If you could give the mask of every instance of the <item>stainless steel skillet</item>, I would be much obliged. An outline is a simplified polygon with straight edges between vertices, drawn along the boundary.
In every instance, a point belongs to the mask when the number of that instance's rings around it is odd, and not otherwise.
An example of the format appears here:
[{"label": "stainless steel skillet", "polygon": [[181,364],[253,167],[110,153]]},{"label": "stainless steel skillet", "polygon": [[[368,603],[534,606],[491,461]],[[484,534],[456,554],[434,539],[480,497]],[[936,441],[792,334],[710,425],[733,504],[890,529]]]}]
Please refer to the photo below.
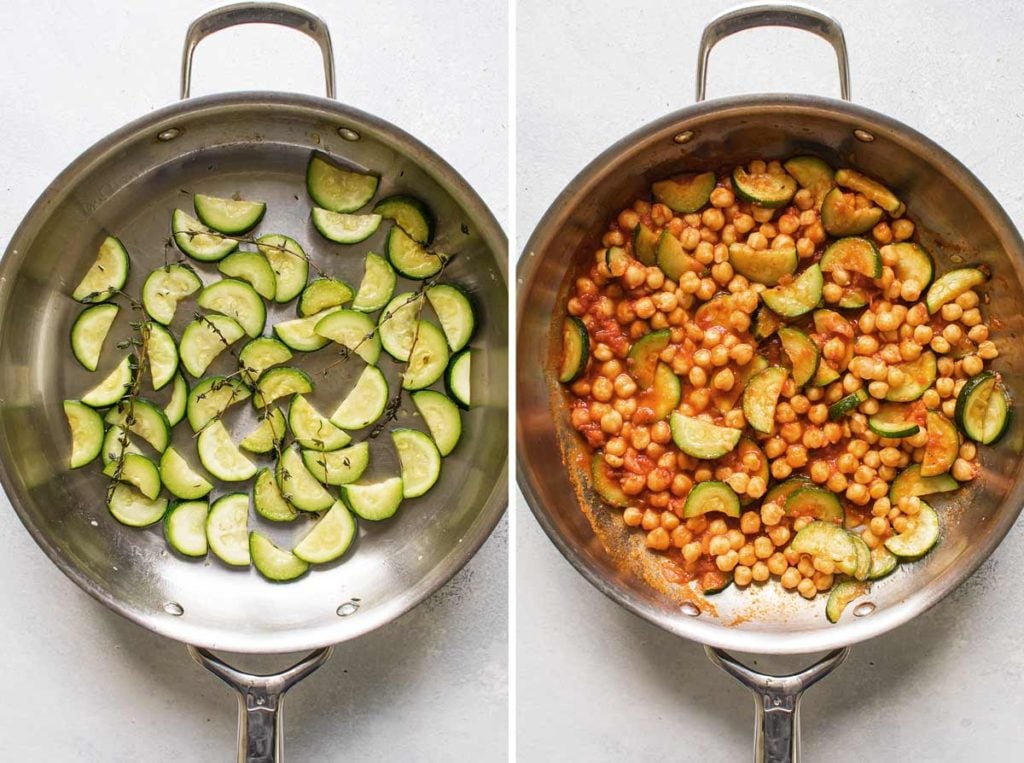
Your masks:
[{"label": "stainless steel skillet", "polygon": [[[82,588],[117,612],[154,631],[199,648],[251,652],[318,650],[287,676],[258,677],[231,672],[203,650],[194,654],[242,692],[250,737],[244,759],[270,760],[277,749],[276,725],[280,694],[293,682],[327,658],[329,645],[362,635],[398,617],[445,583],[478,549],[501,516],[507,501],[506,239],[496,221],[467,183],[431,150],[391,124],[332,100],[334,70],[328,30],[316,16],[287,6],[248,3],[219,9],[195,21],[187,34],[181,94],[188,96],[191,52],[205,35],[234,24],[258,22],[287,25],[315,38],[324,54],[329,99],[261,91],[184,100],[124,127],[88,150],[53,182],[19,226],[0,265],[0,480],[25,526],[49,557]],[[319,264],[357,283],[364,250],[381,250],[383,231],[349,256],[328,246],[309,225],[304,180],[305,161],[314,148],[382,175],[381,194],[408,191],[426,200],[439,219],[438,244],[458,253],[445,277],[468,288],[479,311],[478,330],[474,338],[473,387],[479,394],[464,418],[464,441],[445,462],[441,480],[426,498],[408,502],[393,521],[362,529],[357,545],[343,560],[288,586],[273,586],[252,574],[233,572],[215,562],[190,564],[168,553],[158,530],[141,532],[120,526],[104,509],[102,477],[92,468],[69,473],[65,465],[69,441],[59,402],[88,388],[90,381],[65,350],[69,328],[80,307],[67,296],[92,261],[98,243],[108,231],[121,237],[132,256],[133,273],[125,289],[138,295],[145,274],[162,262],[170,210],[189,203],[182,190],[228,195],[240,189],[269,202],[264,230],[288,233],[303,242]],[[399,421],[412,421],[409,405]],[[398,366],[385,370],[394,383]],[[101,362],[117,362],[113,352]]]},{"label": "stainless steel skillet", "polygon": [[[771,585],[755,591],[730,591],[714,599],[713,608],[696,608],[689,594],[664,580],[657,561],[623,526],[617,512],[606,510],[589,487],[589,477],[576,465],[580,442],[564,414],[564,393],[553,377],[536,369],[551,369],[575,256],[592,256],[610,212],[645,193],[651,181],[679,172],[728,166],[757,157],[784,157],[809,151],[839,166],[853,166],[884,179],[902,192],[927,246],[935,252],[943,270],[968,260],[987,262],[996,274],[987,311],[1003,323],[996,339],[1003,354],[998,365],[1016,396],[1022,389],[1019,337],[1022,326],[1024,246],[1011,221],[977,178],[934,142],[891,118],[850,104],[845,42],[835,20],[799,6],[758,6],[730,12],[712,22],[704,32],[698,66],[697,101],[703,101],[706,63],[712,46],[724,36],[755,26],[792,26],[814,32],[832,43],[839,55],[843,100],[791,95],[762,95],[705,101],[667,116],[627,136],[588,165],[555,200],[527,243],[519,266],[517,408],[518,480],[536,517],[561,552],[596,587],[621,605],[671,632],[710,645],[712,656],[752,686],[766,706],[759,728],[772,748],[759,750],[771,760],[788,760],[796,755],[795,712],[799,691],[845,657],[844,647],[895,628],[939,601],[986,559],[1016,520],[1024,495],[1020,482],[1022,430],[1019,420],[999,446],[984,453],[984,477],[953,499],[937,501],[943,516],[943,539],[937,551],[874,588],[870,599],[836,627],[825,622],[822,602],[799,601]],[[784,680],[765,677],[736,664],[718,648],[757,653],[799,654],[835,650],[824,664],[805,676]]]}]

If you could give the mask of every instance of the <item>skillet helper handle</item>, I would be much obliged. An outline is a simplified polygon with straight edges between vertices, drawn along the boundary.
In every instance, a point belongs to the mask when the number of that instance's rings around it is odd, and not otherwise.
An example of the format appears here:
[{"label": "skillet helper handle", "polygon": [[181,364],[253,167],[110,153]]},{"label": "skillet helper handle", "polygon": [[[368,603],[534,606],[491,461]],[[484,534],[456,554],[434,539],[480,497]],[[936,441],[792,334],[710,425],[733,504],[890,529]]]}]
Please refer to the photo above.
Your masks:
[{"label": "skillet helper handle", "polygon": [[295,29],[312,38],[319,46],[323,57],[326,92],[328,98],[335,99],[335,70],[332,45],[328,27],[322,19],[306,10],[279,3],[242,2],[213,10],[194,20],[187,29],[182,61],[180,99],[184,100],[190,96],[192,58],[196,47],[201,40],[218,31],[235,26],[253,23],[273,24]]},{"label": "skillet helper handle", "polygon": [[283,759],[283,723],[282,708],[285,692],[319,668],[331,655],[333,646],[313,651],[293,666],[279,673],[268,675],[249,674],[231,667],[207,650],[191,646],[187,649],[196,662],[222,680],[237,692],[239,707],[238,742],[238,763],[280,763]]},{"label": "skillet helper handle", "polygon": [[849,61],[844,34],[840,24],[833,17],[814,9],[799,5],[767,5],[743,6],[726,12],[710,22],[705,28],[700,41],[696,78],[696,102],[705,101],[708,58],[712,49],[721,40],[738,32],[758,27],[789,27],[810,32],[822,38],[833,46],[838,62],[840,91],[842,100],[851,101],[850,86]]},{"label": "skillet helper handle", "polygon": [[801,672],[784,676],[772,676],[758,672],[739,662],[725,651],[711,647],[705,647],[706,654],[712,663],[731,675],[754,693],[756,710],[754,763],[797,763],[800,759],[800,739],[799,716],[800,701],[804,691],[838,667],[849,656],[849,647],[834,650],[819,661]]}]

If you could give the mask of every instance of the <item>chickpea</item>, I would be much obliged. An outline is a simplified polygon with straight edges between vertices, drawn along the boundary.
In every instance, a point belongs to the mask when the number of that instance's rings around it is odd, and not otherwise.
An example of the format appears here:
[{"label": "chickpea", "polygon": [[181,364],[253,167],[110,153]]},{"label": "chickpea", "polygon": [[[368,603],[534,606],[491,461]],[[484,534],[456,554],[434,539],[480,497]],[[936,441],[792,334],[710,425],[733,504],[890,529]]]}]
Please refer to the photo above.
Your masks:
[{"label": "chickpea", "polygon": [[780,582],[783,587],[787,589],[793,589],[798,587],[802,582],[802,577],[797,569],[793,567],[788,567],[780,578]]},{"label": "chickpea", "polygon": [[[775,545],[769,536],[758,536],[753,543],[753,549],[757,559],[764,560],[770,558],[775,552]],[[783,525],[776,529],[786,529]]]},{"label": "chickpea", "polygon": [[984,360],[990,360],[999,356],[999,351],[995,344],[990,339],[982,342],[978,345],[977,356]]},{"label": "chickpea", "polygon": [[716,565],[721,572],[730,572],[738,565],[738,551],[731,549],[723,555],[718,556],[715,561]]},{"label": "chickpea", "polygon": [[700,557],[702,549],[700,542],[690,542],[682,547],[682,554],[684,561],[691,563],[695,562]]},{"label": "chickpea", "polygon": [[989,328],[983,324],[979,324],[970,328],[968,332],[968,337],[972,342],[979,343],[989,338]]},{"label": "chickpea", "polygon": [[766,565],[770,573],[778,576],[783,574],[788,568],[788,563],[783,553],[776,552],[768,559]]},{"label": "chickpea", "polygon": [[668,531],[662,527],[656,527],[647,534],[646,541],[646,546],[655,550],[663,551],[668,549],[670,544],[670,537]]},{"label": "chickpea", "polygon": [[953,478],[960,482],[969,481],[975,479],[979,470],[976,464],[963,458],[957,458],[954,462],[951,471]]},{"label": "chickpea", "polygon": [[719,187],[713,190],[710,196],[710,202],[715,208],[722,209],[732,206],[735,202],[735,197],[732,191],[727,188]]},{"label": "chickpea", "polygon": [[965,310],[961,318],[961,322],[964,326],[973,327],[981,323],[981,318],[980,311],[976,308],[970,308]]}]

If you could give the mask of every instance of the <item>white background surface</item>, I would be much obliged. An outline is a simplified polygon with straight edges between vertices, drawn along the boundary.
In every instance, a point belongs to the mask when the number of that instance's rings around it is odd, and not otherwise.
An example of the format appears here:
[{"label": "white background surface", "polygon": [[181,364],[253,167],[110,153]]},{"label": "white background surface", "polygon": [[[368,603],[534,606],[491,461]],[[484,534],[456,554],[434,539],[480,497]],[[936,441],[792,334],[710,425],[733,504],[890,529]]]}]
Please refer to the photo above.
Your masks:
[{"label": "white background surface", "polygon": [[[229,690],[191,661],[183,646],[153,635],[111,613],[76,588],[43,555],[20,524],[4,496],[0,501],[0,671],[5,685],[0,707],[0,761],[232,761],[237,710]],[[288,695],[286,745],[289,760],[447,761],[504,759],[507,742],[507,527],[504,519],[490,542],[450,584],[416,610],[370,636],[338,647],[332,660]],[[88,146],[124,123],[177,99],[181,47],[188,22],[217,4],[212,0],[75,3],[23,0],[0,3],[0,100],[0,247],[4,247],[29,206],[58,172]],[[498,1],[406,2],[302,2],[326,19],[333,34],[339,99],[403,127],[438,152],[469,180],[504,224],[507,214],[507,33],[505,4]],[[220,33],[200,45],[195,58],[193,95],[244,89],[277,89],[322,94],[323,74],[317,47],[305,37],[283,28],[248,27]]]},{"label": "white background surface", "polygon": [[[699,646],[668,635],[611,603],[572,569],[543,534],[520,496],[518,502],[518,744],[521,761],[573,761],[668,760],[749,761],[754,704],[746,690],[709,664]],[[854,648],[850,661],[804,697],[803,716],[805,759],[812,762],[1020,760],[1024,695],[1020,689],[1024,663],[1019,572],[1024,561],[1021,523],[977,574],[935,609],[887,636]],[[592,158],[617,139],[661,115],[692,103],[697,44],[704,23],[735,3],[714,1],[670,3],[520,0],[518,18],[518,250],[553,198]],[[850,52],[854,101],[904,121],[943,145],[979,176],[1019,224],[1024,224],[1020,161],[1024,151],[1021,81],[1024,59],[1019,43],[1024,9],[1010,2],[848,2],[815,0],[812,4],[835,15],[843,23]],[[836,66],[827,43],[795,30],[757,30],[726,40],[712,53],[708,92],[711,97],[758,91],[793,91],[838,96]]]}]

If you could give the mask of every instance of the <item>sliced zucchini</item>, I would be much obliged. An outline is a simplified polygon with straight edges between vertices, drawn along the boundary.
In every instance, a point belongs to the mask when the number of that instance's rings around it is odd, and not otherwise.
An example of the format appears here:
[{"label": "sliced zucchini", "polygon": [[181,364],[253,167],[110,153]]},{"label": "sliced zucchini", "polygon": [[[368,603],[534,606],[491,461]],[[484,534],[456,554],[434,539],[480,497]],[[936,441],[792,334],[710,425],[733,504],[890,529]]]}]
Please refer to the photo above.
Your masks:
[{"label": "sliced zucchini", "polygon": [[653,387],[639,394],[639,406],[650,408],[654,415],[655,420],[662,420],[668,417],[680,403],[682,390],[679,378],[666,363],[659,362],[656,368]]},{"label": "sliced zucchini", "polygon": [[685,453],[699,459],[713,459],[718,458],[733,450],[738,444],[741,434],[740,430],[729,427],[718,426],[702,419],[684,415],[678,412],[673,412],[670,421],[672,437],[676,445]]},{"label": "sliced zucchini", "polygon": [[376,328],[371,318],[364,313],[349,309],[342,309],[331,312],[317,322],[314,328],[316,334],[342,345],[361,357],[368,364],[373,365],[377,363],[381,350],[380,339],[376,332]]},{"label": "sliced zucchini", "polygon": [[958,456],[960,445],[960,435],[955,425],[942,414],[936,411],[928,411],[926,422],[928,437],[923,456],[920,473],[922,477],[932,477],[948,472]]},{"label": "sliced zucchini", "polygon": [[824,360],[820,362],[814,378],[811,382],[812,386],[824,387],[840,378],[841,374]]},{"label": "sliced zucchini", "polygon": [[837,623],[850,602],[867,594],[870,590],[869,584],[863,582],[846,580],[839,583],[832,589],[826,604],[826,616],[830,623]]},{"label": "sliced zucchini", "polygon": [[868,418],[868,424],[870,429],[880,436],[892,439],[910,437],[916,434],[920,429],[919,425],[909,418],[910,411],[908,406],[898,404],[888,403],[880,406],[878,412]]},{"label": "sliced zucchini", "polygon": [[943,305],[955,300],[959,296],[985,283],[988,279],[988,274],[980,268],[968,267],[953,270],[938,278],[929,288],[926,294],[925,301],[930,314],[936,313]]},{"label": "sliced zucchini", "polygon": [[801,187],[809,190],[814,198],[815,208],[820,208],[825,197],[831,189],[835,186],[833,169],[825,162],[817,157],[811,156],[798,156],[790,159],[782,164],[788,174],[795,178]]},{"label": "sliced zucchini", "polygon": [[636,225],[633,232],[633,254],[640,262],[647,266],[652,266],[656,264],[657,260],[657,251],[660,235],[641,222]]},{"label": "sliced zucchini", "polygon": [[247,201],[230,198],[221,198],[200,194],[194,194],[193,201],[196,215],[203,224],[220,233],[235,235],[246,233],[257,225],[265,214],[266,206],[264,202]]},{"label": "sliced zucchini", "polygon": [[236,251],[226,257],[218,263],[218,270],[227,277],[248,283],[262,297],[273,302],[276,294],[276,278],[274,272],[265,256],[259,252],[245,251]]},{"label": "sliced zucchini", "polygon": [[379,178],[373,175],[343,169],[319,154],[313,153],[307,166],[306,182],[309,195],[318,206],[334,212],[353,212],[362,207],[372,199],[377,190]]},{"label": "sliced zucchini", "polygon": [[935,382],[937,375],[937,362],[934,354],[930,351],[924,351],[917,360],[905,362],[895,366],[903,372],[905,381],[901,385],[891,386],[884,399],[891,402],[911,402],[920,398]]},{"label": "sliced zucchini", "polygon": [[852,540],[853,536],[840,526],[831,522],[814,520],[799,531],[789,545],[795,552],[831,560],[840,572],[852,576],[858,569],[859,557],[857,549]]},{"label": "sliced zucchini", "polygon": [[920,464],[911,464],[894,479],[890,488],[889,495],[890,503],[896,507],[904,497],[917,497],[942,492],[949,492],[958,489],[959,483],[946,473],[931,477],[922,477]]},{"label": "sliced zucchini", "polygon": [[843,290],[842,295],[837,303],[840,308],[847,309],[858,309],[866,306],[870,300],[866,290],[857,286],[848,286]]},{"label": "sliced zucchini", "polygon": [[244,456],[232,440],[230,435],[220,420],[214,420],[201,431],[198,437],[197,448],[200,460],[204,468],[213,476],[226,482],[237,482],[247,480],[254,476],[257,470],[256,466]]},{"label": "sliced zucchini", "polygon": [[715,172],[704,172],[706,173],[678,175],[652,184],[652,192],[655,199],[676,212],[685,214],[697,212],[708,203],[711,194],[717,183]]},{"label": "sliced zucchini", "polygon": [[885,186],[855,170],[844,168],[836,171],[834,177],[836,184],[861,194],[886,211],[898,218],[906,209],[904,204]]},{"label": "sliced zucchini", "polygon": [[250,553],[248,541],[249,496],[244,493],[231,493],[220,497],[211,506],[206,522],[206,533],[209,546],[216,556],[229,565],[238,566],[248,566],[250,562]]},{"label": "sliced zucchini", "polygon": [[265,536],[254,531],[249,534],[249,547],[252,564],[263,577],[273,582],[286,582],[294,580],[305,574],[309,568],[309,564],[291,552],[280,548]]},{"label": "sliced zucchini", "polygon": [[71,454],[69,458],[69,467],[75,469],[92,462],[100,453],[103,448],[104,438],[104,424],[101,416],[94,409],[75,400],[65,400],[63,404],[64,413],[67,419],[72,441]]},{"label": "sliced zucchini", "polygon": [[1005,432],[1009,424],[1011,404],[1005,389],[996,375],[991,372],[984,372],[969,379],[963,386],[957,399],[955,415],[956,421],[967,437],[981,444],[990,444],[996,442]]},{"label": "sliced zucchini", "polygon": [[875,279],[880,278],[882,274],[882,258],[874,243],[865,238],[857,237],[843,237],[829,245],[822,256],[820,263],[821,270],[828,273],[840,268],[848,272],[860,273],[868,278]]},{"label": "sliced zucchini", "polygon": [[777,331],[783,324],[781,318],[764,305],[760,305],[757,309],[752,323],[751,332],[754,338],[760,340],[766,339]]},{"label": "sliced zucchini", "polygon": [[858,406],[868,398],[868,394],[864,387],[842,398],[828,407],[829,420],[835,421],[855,411]]},{"label": "sliced zucchini", "polygon": [[166,498],[149,499],[124,483],[118,483],[114,488],[107,503],[108,511],[122,524],[133,527],[145,527],[154,524],[162,519],[166,511],[168,502]]},{"label": "sliced zucchini", "polygon": [[196,378],[201,377],[211,363],[226,349],[245,334],[243,327],[231,317],[217,314],[211,314],[190,322],[183,331],[179,349],[181,363],[189,374]]},{"label": "sliced zucchini", "polygon": [[859,581],[867,580],[871,570],[872,564],[872,558],[870,549],[860,536],[854,533],[849,533],[851,541],[853,544],[857,554],[857,566],[853,574],[854,578]]},{"label": "sliced zucchini", "polygon": [[387,260],[371,252],[366,255],[364,267],[364,274],[357,293],[350,308],[362,312],[376,312],[391,300],[396,282],[395,272]]},{"label": "sliced zucchini", "polygon": [[126,453],[123,458],[112,462],[106,465],[103,470],[105,476],[116,478],[119,482],[133,485],[144,497],[150,500],[156,499],[160,492],[162,485],[160,473],[155,463],[143,455],[131,453]]},{"label": "sliced zucchini", "polygon": [[378,321],[378,332],[383,349],[399,361],[404,362],[408,361],[415,335],[418,320],[422,311],[423,299],[414,292],[405,292],[394,297],[382,311]]},{"label": "sliced zucchini", "polygon": [[851,236],[864,234],[873,228],[882,218],[883,211],[880,207],[872,206],[861,208],[856,207],[854,197],[846,194],[839,188],[834,188],[824,196],[821,208],[821,222],[827,233],[833,236]]},{"label": "sliced zucchini", "polygon": [[400,506],[403,496],[403,487],[401,477],[393,477],[374,483],[354,483],[343,486],[342,489],[346,502],[355,514],[364,519],[374,521],[386,519],[394,515]]},{"label": "sliced zucchini", "polygon": [[311,219],[314,226],[326,239],[339,244],[354,244],[364,241],[376,232],[382,222],[382,216],[378,214],[362,214],[340,213],[314,207],[311,213]]},{"label": "sliced zucchini", "polygon": [[300,369],[292,367],[275,367],[268,370],[261,375],[255,387],[253,394],[253,401],[257,408],[265,408],[279,398],[299,394],[307,394],[313,392],[313,383],[309,375]]},{"label": "sliced zucchini", "polygon": [[447,456],[453,451],[461,437],[462,429],[461,415],[458,406],[442,393],[431,390],[422,390],[412,393],[411,397],[418,411],[422,417],[441,456]]},{"label": "sliced zucchini", "polygon": [[785,499],[784,507],[786,515],[792,517],[809,517],[813,519],[838,525],[842,525],[845,518],[845,513],[839,500],[833,492],[802,482],[798,482],[793,485],[792,491]]},{"label": "sliced zucchini", "polygon": [[730,586],[734,580],[734,576],[732,572],[723,572],[717,569],[714,569],[702,574],[697,581],[703,595],[708,596],[720,593]]},{"label": "sliced zucchini", "polygon": [[817,345],[804,333],[796,328],[784,327],[777,330],[784,351],[790,361],[792,377],[797,386],[803,386],[807,384],[815,377],[820,361],[820,351]]},{"label": "sliced zucchini", "polygon": [[885,541],[885,548],[900,559],[917,559],[928,553],[938,541],[940,533],[940,527],[937,513],[928,505],[922,501],[919,513],[912,518],[913,523],[910,529],[906,532],[892,536]]},{"label": "sliced zucchini", "polygon": [[853,339],[855,335],[853,324],[846,318],[840,314],[832,310],[824,309],[819,309],[814,312],[813,317],[813,321],[815,332],[825,335],[838,335],[849,339]]},{"label": "sliced zucchini", "polygon": [[193,270],[189,266],[178,264],[170,264],[152,271],[144,283],[142,294],[143,305],[147,313],[156,321],[167,326],[172,322],[179,302],[202,288],[202,282]]},{"label": "sliced zucchini", "polygon": [[824,282],[821,268],[816,262],[806,269],[789,284],[777,286],[762,292],[762,298],[767,306],[776,313],[786,318],[798,317],[811,311],[820,303]]},{"label": "sliced zucchini", "polygon": [[343,429],[361,429],[376,421],[383,413],[388,402],[389,388],[383,373],[376,366],[368,365],[362,371],[353,389],[349,392],[330,417],[330,422]]},{"label": "sliced zucchini", "polygon": [[412,498],[424,495],[439,479],[441,468],[441,456],[432,439],[421,431],[405,428],[396,428],[390,433],[399,458],[403,488],[403,498]]},{"label": "sliced zucchini", "polygon": [[189,393],[186,409],[186,414],[190,425],[194,432],[199,432],[212,420],[221,416],[233,404],[249,399],[251,392],[238,378],[219,376],[211,376],[200,381]]},{"label": "sliced zucchini", "polygon": [[293,350],[308,352],[314,351],[325,346],[329,343],[328,339],[319,335],[315,331],[315,327],[319,321],[337,310],[337,308],[328,308],[318,313],[302,318],[276,323],[273,327],[274,333],[285,345]]},{"label": "sliced zucchini", "polygon": [[253,497],[255,509],[258,514],[266,519],[276,522],[286,522],[294,520],[298,515],[297,510],[285,500],[281,493],[272,469],[262,467],[257,474],[253,490]]},{"label": "sliced zucchini", "polygon": [[132,356],[126,356],[102,381],[87,392],[81,397],[81,402],[94,408],[102,408],[110,406],[122,399],[131,387],[134,376],[134,370]]},{"label": "sliced zucchini", "polygon": [[898,563],[898,558],[881,544],[871,550],[871,566],[868,576],[868,580],[876,580],[886,577],[894,571]]},{"label": "sliced zucchini", "polygon": [[759,373],[769,367],[769,363],[763,356],[755,355],[750,362],[737,368],[735,372],[735,381],[732,389],[727,392],[720,393],[713,399],[719,411],[724,414],[733,408],[740,400],[750,380]]},{"label": "sliced zucchini", "polygon": [[170,426],[162,410],[152,403],[143,399],[134,399],[130,404],[126,402],[112,408],[108,412],[105,419],[108,424],[126,428],[131,432],[140,436],[158,452],[163,453],[170,441]]},{"label": "sliced zucchini", "polygon": [[341,500],[335,502],[324,515],[294,548],[292,553],[300,559],[312,564],[324,564],[339,558],[347,551],[357,531],[356,522]]},{"label": "sliced zucchini", "polygon": [[780,279],[795,272],[798,266],[799,258],[795,247],[782,247],[766,250],[756,250],[744,243],[735,242],[729,246],[729,261],[737,273],[752,281],[771,286],[777,285]]},{"label": "sliced zucchini", "polygon": [[320,482],[326,485],[337,486],[355,482],[362,476],[369,464],[369,445],[364,441],[339,450],[328,452],[306,450],[302,452],[303,463],[312,475]]},{"label": "sliced zucchini", "polygon": [[667,329],[660,329],[643,336],[634,343],[629,352],[629,368],[640,389],[648,389],[653,385],[656,371],[661,352],[667,347],[671,337],[671,331]]},{"label": "sliced zucchini", "polygon": [[428,278],[439,272],[445,263],[447,256],[441,253],[429,250],[421,243],[415,240],[401,228],[396,226],[391,229],[388,236],[386,246],[388,259],[396,271],[409,278],[419,280]]},{"label": "sliced zucchini", "polygon": [[934,275],[934,261],[931,255],[921,245],[910,242],[900,242],[891,245],[895,258],[895,264],[893,265],[894,277],[902,283],[912,280],[919,285],[922,291],[932,282]]},{"label": "sliced zucchini", "polygon": [[343,447],[351,441],[351,437],[343,430],[331,423],[329,419],[321,415],[310,402],[299,393],[292,398],[289,408],[288,423],[293,436],[302,448],[321,451],[333,451]]},{"label": "sliced zucchini", "polygon": [[741,511],[739,497],[728,484],[718,481],[707,481],[695,485],[688,494],[684,506],[684,518],[690,518],[713,512],[721,513],[730,517],[739,518]]},{"label": "sliced zucchini", "polygon": [[437,317],[452,352],[457,352],[466,346],[474,333],[476,322],[471,302],[466,293],[459,287],[448,284],[439,284],[426,289],[426,296]]},{"label": "sliced zucchini", "polygon": [[274,408],[261,417],[257,426],[242,439],[239,444],[241,448],[253,453],[268,453],[279,447],[287,433],[287,424],[283,413],[278,408]]},{"label": "sliced zucchini", "polygon": [[148,333],[146,348],[152,384],[154,391],[161,389],[173,380],[177,373],[179,361],[178,349],[173,336],[168,330],[159,324],[146,322],[144,330]]},{"label": "sliced zucchini", "polygon": [[605,262],[610,274],[615,277],[621,276],[625,271],[632,259],[622,247],[612,246],[605,249]]},{"label": "sliced zucchini", "polygon": [[206,525],[209,512],[209,505],[206,501],[188,500],[174,505],[167,513],[164,519],[164,534],[169,545],[176,551],[185,556],[197,558],[206,556],[209,547],[206,531]]},{"label": "sliced zucchini", "polygon": [[594,489],[605,502],[615,507],[624,508],[630,505],[629,497],[623,492],[619,481],[610,472],[610,468],[602,454],[598,453],[591,458],[591,471]]},{"label": "sliced zucchini", "polygon": [[277,339],[270,337],[259,337],[249,341],[240,351],[238,357],[242,377],[248,385],[254,385],[266,369],[289,361],[293,358],[293,354],[286,345]]},{"label": "sliced zucchini", "polygon": [[115,237],[108,235],[100,245],[96,258],[72,294],[74,300],[85,303],[97,303],[107,301],[126,284],[130,268],[130,258],[122,243]]},{"label": "sliced zucchini", "polygon": [[278,303],[287,303],[299,295],[306,285],[309,269],[308,256],[296,240],[280,234],[267,234],[257,239],[257,248],[266,258],[275,276],[275,291],[274,300]]},{"label": "sliced zucchini", "polygon": [[296,508],[308,512],[319,512],[328,509],[333,503],[335,499],[306,467],[298,450],[294,448],[289,448],[284,451],[277,464],[276,478],[283,497]]},{"label": "sliced zucchini", "polygon": [[767,434],[774,430],[775,409],[784,383],[788,374],[785,368],[777,366],[771,366],[754,375],[747,384],[743,391],[742,404],[744,415],[749,425],[757,431]]},{"label": "sliced zucchini", "polygon": [[659,239],[657,249],[657,265],[669,279],[678,282],[684,273],[691,272],[701,273],[704,267],[698,260],[686,252],[682,245],[681,241],[671,234],[668,230],[664,230]]},{"label": "sliced zucchini", "polygon": [[198,306],[235,319],[250,337],[257,337],[262,334],[266,320],[266,309],[262,298],[250,284],[244,281],[233,279],[223,279],[206,286],[200,293],[197,300]]},{"label": "sliced zucchini", "polygon": [[120,308],[117,304],[110,303],[95,305],[85,308],[76,319],[71,330],[71,344],[73,353],[82,366],[91,372],[96,370],[105,340]]},{"label": "sliced zucchini", "polygon": [[172,494],[179,498],[186,500],[192,500],[204,497],[212,490],[213,485],[200,474],[192,468],[185,458],[172,446],[166,449],[162,455],[160,462],[160,476],[163,483]]},{"label": "sliced zucchini", "polygon": [[347,302],[353,299],[355,293],[351,286],[342,280],[334,278],[321,277],[313,280],[303,289],[298,305],[298,312],[300,316],[307,317],[331,308],[341,307]]},{"label": "sliced zucchini", "polygon": [[732,182],[738,196],[762,208],[776,208],[786,205],[791,201],[797,190],[798,184],[796,180],[785,172],[777,172],[749,173],[742,167],[736,167],[732,174]]},{"label": "sliced zucchini", "polygon": [[134,453],[141,454],[142,452],[135,444],[130,441],[127,431],[122,427],[114,425],[108,428],[106,434],[103,438],[103,442],[101,455],[104,466],[119,459],[122,453]]},{"label": "sliced zucchini", "polygon": [[469,409],[471,405],[471,354],[469,349],[464,349],[453,357],[448,367],[445,379],[445,386],[452,399],[462,408]]},{"label": "sliced zucchini", "polygon": [[406,195],[395,195],[385,198],[376,204],[373,211],[382,217],[391,220],[415,241],[426,244],[430,242],[433,236],[434,222],[434,217],[430,210],[425,203],[414,197]]},{"label": "sliced zucchini", "polygon": [[218,234],[195,218],[177,208],[172,214],[171,227],[174,241],[177,247],[186,255],[198,261],[208,262],[219,261],[237,248],[238,242],[232,239],[226,238]]},{"label": "sliced zucchini", "polygon": [[762,501],[762,504],[774,503],[784,508],[787,500],[793,493],[800,489],[810,487],[812,488],[816,486],[809,478],[803,475],[797,475],[773,486],[765,495]]},{"label": "sliced zucchini", "polygon": [[422,389],[431,385],[443,375],[448,365],[449,357],[448,345],[444,333],[436,326],[427,320],[420,320],[417,324],[414,343],[403,375],[402,389],[413,390]]}]

